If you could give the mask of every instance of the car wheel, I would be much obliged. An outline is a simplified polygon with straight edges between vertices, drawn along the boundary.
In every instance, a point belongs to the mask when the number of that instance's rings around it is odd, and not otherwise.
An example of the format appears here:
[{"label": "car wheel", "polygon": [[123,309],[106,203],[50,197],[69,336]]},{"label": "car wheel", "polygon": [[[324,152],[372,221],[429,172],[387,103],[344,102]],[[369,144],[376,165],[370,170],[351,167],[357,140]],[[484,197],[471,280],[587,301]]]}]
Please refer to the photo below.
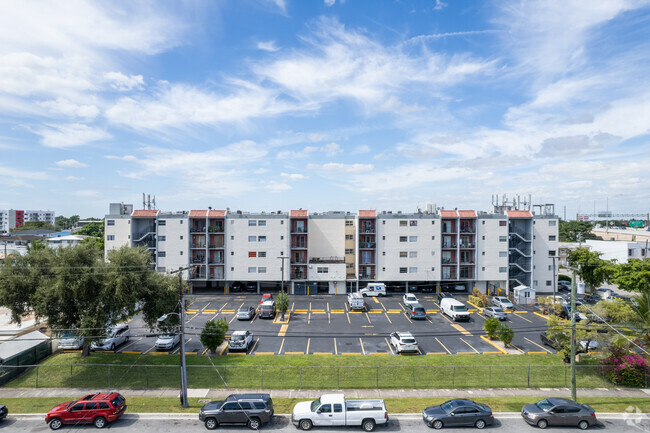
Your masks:
[{"label": "car wheel", "polygon": [[367,432],[370,432],[374,430],[375,428],[375,421],[372,419],[367,419],[362,422],[362,429]]},{"label": "car wheel", "polygon": [[483,429],[486,425],[485,421],[481,419],[480,419],[475,422],[475,427],[479,429]]},{"label": "car wheel", "polygon": [[578,427],[583,430],[585,430],[589,427],[589,423],[585,420],[583,420],[579,422]]},{"label": "car wheel", "polygon": [[253,430],[257,430],[260,428],[261,424],[261,422],[259,418],[253,417],[248,421],[248,427]]},{"label": "car wheel", "polygon": [[210,417],[211,418],[207,418],[204,423],[206,428],[206,429],[211,430],[216,429],[218,425],[216,418]]},{"label": "car wheel", "polygon": [[306,431],[311,429],[313,424],[312,425],[312,421],[308,419],[304,419],[299,422],[299,426],[301,429]]},{"label": "car wheel", "polygon": [[545,429],[548,425],[548,422],[544,419],[542,419],[538,421],[537,426],[538,427],[541,429]]},{"label": "car wheel", "polygon": [[114,351],[115,347],[115,345],[113,344],[111,344],[110,349],[112,351]]},{"label": "car wheel", "polygon": [[93,422],[95,426],[95,427],[100,429],[105,427],[107,423],[106,419],[103,417],[96,417]]},{"label": "car wheel", "polygon": [[443,422],[441,420],[437,420],[432,423],[432,427],[435,429],[441,429],[443,426]]},{"label": "car wheel", "polygon": [[57,430],[61,428],[62,426],[62,421],[58,418],[54,418],[50,421],[49,426],[52,430]]}]

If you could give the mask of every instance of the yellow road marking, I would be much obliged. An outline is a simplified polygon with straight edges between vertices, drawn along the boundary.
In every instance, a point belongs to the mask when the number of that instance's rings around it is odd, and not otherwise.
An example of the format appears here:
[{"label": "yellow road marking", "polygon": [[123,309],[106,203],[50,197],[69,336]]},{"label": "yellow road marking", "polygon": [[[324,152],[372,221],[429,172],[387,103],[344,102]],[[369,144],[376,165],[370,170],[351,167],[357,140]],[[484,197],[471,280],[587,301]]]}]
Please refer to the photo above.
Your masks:
[{"label": "yellow road marking", "polygon": [[259,341],[259,338],[257,338],[253,346],[249,352],[250,353],[252,354],[254,351]]},{"label": "yellow road marking", "polygon": [[283,345],[284,345],[285,340],[283,337],[281,344],[281,346],[278,352],[278,354],[282,354]]},{"label": "yellow road marking", "polygon": [[348,314],[361,314],[365,312],[362,311],[349,311]]},{"label": "yellow road marking", "polygon": [[[123,348],[122,353],[127,353],[123,350],[129,347],[139,341],[142,340],[142,337],[138,338],[138,339],[133,341],[128,344]],[[140,353],[139,351],[138,353]]]},{"label": "yellow road marking", "polygon": [[369,355],[387,355],[389,354],[385,352],[381,353],[373,352],[368,354]]},{"label": "yellow road marking", "polygon": [[204,348],[206,349],[202,352],[202,355],[206,355],[205,354],[208,350],[208,348]]},{"label": "yellow road marking", "polygon": [[142,353],[142,354],[146,354],[151,351],[151,350],[155,348],[155,345],[151,347]]},{"label": "yellow road marking", "polygon": [[541,314],[542,313],[534,312],[534,314],[547,320],[550,318],[549,316]]},{"label": "yellow road marking", "polygon": [[550,353],[548,352],[540,352],[530,351],[526,353],[529,354],[543,354],[545,355]]},{"label": "yellow road marking", "polygon": [[256,355],[275,355],[275,352],[258,352],[256,353],[254,354]]},{"label": "yellow road marking", "polygon": [[220,355],[224,355],[223,354],[226,350],[228,348],[228,344],[224,345],[224,346],[222,350],[221,349]]},{"label": "yellow road marking", "polygon": [[540,345],[531,340],[526,337],[524,337],[524,339],[537,346],[545,351],[549,353],[553,353],[552,352]]},{"label": "yellow road marking", "polygon": [[350,318],[348,313],[346,313],[347,321],[348,319],[349,324],[351,324]]},{"label": "yellow road marking", "polygon": [[365,355],[366,354],[365,351],[362,340],[363,339],[359,338],[361,346],[362,352]]},{"label": "yellow road marking", "polygon": [[306,352],[304,353],[309,354],[310,340],[310,338],[308,338],[308,342],[306,350]]},{"label": "yellow road marking", "polygon": [[530,323],[534,323],[532,321],[519,315],[518,316],[518,312],[515,312],[514,314],[521,319],[526,321]]},{"label": "yellow road marking", "polygon": [[345,352],[341,353],[341,355],[361,355],[361,353],[359,352]]},{"label": "yellow road marking", "polygon": [[233,323],[232,322],[236,317],[236,315],[233,315],[233,316],[228,323],[231,324],[229,323]]},{"label": "yellow road marking", "polygon": [[303,352],[286,352],[283,354],[288,355],[302,355],[305,353]]},{"label": "yellow road marking", "polygon": [[459,339],[464,342],[466,344],[473,350],[474,350],[474,352],[478,354],[479,352],[479,351],[475,349],[475,348],[462,338]]},{"label": "yellow road marking", "polygon": [[390,324],[391,323],[392,325],[392,322],[388,316],[389,315],[385,314],[386,317]]},{"label": "yellow road marking", "polygon": [[385,340],[392,355],[393,354],[394,356],[394,352],[392,348],[390,343],[386,337]]},{"label": "yellow road marking", "polygon": [[313,355],[332,355],[332,353],[330,352],[314,352]]},{"label": "yellow road marking", "polygon": [[246,352],[229,352],[225,355],[246,355]]},{"label": "yellow road marking", "polygon": [[482,312],[482,307],[480,307],[468,301],[466,302],[476,308],[479,312]]},{"label": "yellow road marking", "polygon": [[289,325],[287,324],[283,325],[282,325],[278,334],[278,336],[285,336]]},{"label": "yellow road marking", "polygon": [[511,343],[510,342],[510,346],[514,347],[515,349],[519,351],[523,354],[527,353],[513,344]]},{"label": "yellow road marking", "polygon": [[372,323],[367,313],[365,313],[365,315],[368,321],[368,323]]},{"label": "yellow road marking", "polygon": [[501,355],[504,353],[500,352],[495,352],[485,351],[481,354],[486,355]]},{"label": "yellow road marking", "polygon": [[375,303],[380,304],[380,302],[377,298],[376,296],[371,299],[373,299]]},{"label": "yellow road marking", "polygon": [[500,347],[491,341],[485,336],[481,336],[482,341],[483,340],[497,349],[500,353],[507,354],[509,353],[504,349]]},{"label": "yellow road marking", "polygon": [[467,336],[471,336],[474,334],[472,334],[463,327],[459,325],[455,324],[452,323],[451,326],[455,329],[462,333],[463,335]]},{"label": "yellow road marking", "polygon": [[524,310],[520,310],[522,311],[513,311],[513,313],[518,314],[528,313],[528,311]]},{"label": "yellow road marking", "polygon": [[338,354],[336,339],[335,337],[334,339],[334,344],[335,354]]},{"label": "yellow road marking", "polygon": [[457,352],[457,355],[475,355],[479,353],[476,352]]},{"label": "yellow road marking", "polygon": [[[143,352],[135,351],[123,351],[120,353],[131,354],[140,354]],[[77,352],[81,352],[81,350],[77,351],[64,351],[64,353]]]},{"label": "yellow road marking", "polygon": [[291,306],[291,311],[294,311],[295,302],[293,302]]},{"label": "yellow road marking", "polygon": [[446,350],[448,354],[452,354],[451,353],[445,345],[441,343],[441,341],[436,337],[434,337],[437,342]]},{"label": "yellow road marking", "polygon": [[405,314],[407,313],[403,313],[405,318],[412,324],[413,323],[410,318]]},{"label": "yellow road marking", "polygon": [[330,312],[333,314],[341,314],[345,312],[344,310],[340,309],[332,309]]},{"label": "yellow road marking", "polygon": [[427,353],[427,355],[446,355],[449,353],[443,352],[431,352]]},{"label": "yellow road marking", "polygon": [[151,352],[148,354],[153,355],[167,355],[170,353],[166,352]]}]

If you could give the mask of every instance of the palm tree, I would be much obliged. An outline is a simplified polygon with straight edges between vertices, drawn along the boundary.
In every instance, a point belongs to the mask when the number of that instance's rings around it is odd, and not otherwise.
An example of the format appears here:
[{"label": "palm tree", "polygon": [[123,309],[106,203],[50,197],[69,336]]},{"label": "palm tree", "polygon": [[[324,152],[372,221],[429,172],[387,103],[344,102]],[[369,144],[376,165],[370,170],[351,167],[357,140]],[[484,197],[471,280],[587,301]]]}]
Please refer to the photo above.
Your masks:
[{"label": "palm tree", "polygon": [[632,307],[638,316],[642,328],[645,332],[644,337],[646,342],[650,344],[650,291],[646,290],[640,293],[632,298]]}]

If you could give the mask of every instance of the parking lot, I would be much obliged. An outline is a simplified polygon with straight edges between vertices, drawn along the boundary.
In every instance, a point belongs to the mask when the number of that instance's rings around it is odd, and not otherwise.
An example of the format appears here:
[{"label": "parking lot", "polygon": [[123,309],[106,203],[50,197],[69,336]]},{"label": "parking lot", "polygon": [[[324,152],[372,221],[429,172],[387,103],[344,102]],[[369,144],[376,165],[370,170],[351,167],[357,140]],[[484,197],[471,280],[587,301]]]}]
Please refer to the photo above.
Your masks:
[{"label": "parking lot", "polygon": [[[428,312],[426,320],[412,320],[406,315],[401,296],[390,296],[379,298],[366,298],[366,311],[349,311],[346,301],[348,297],[341,295],[291,296],[289,305],[290,321],[280,323],[279,313],[275,320],[256,317],[250,320],[240,321],[234,316],[240,307],[249,305],[255,307],[259,304],[260,295],[238,295],[194,296],[188,298],[186,320],[186,353],[205,354],[206,350],[199,340],[200,332],[208,320],[224,319],[229,322],[229,334],[235,330],[250,330],[253,334],[253,343],[246,353],[231,353],[226,349],[219,351],[223,355],[265,355],[298,354],[359,355],[395,355],[394,349],[389,343],[389,334],[395,331],[410,331],[419,343],[419,355],[472,354],[500,354],[505,352],[485,339],[483,329],[485,318],[480,310],[467,303],[467,296],[456,297],[466,304],[471,314],[470,322],[454,322],[440,312],[436,296],[420,294],[418,299]],[[542,345],[539,335],[546,327],[546,319],[530,308],[520,307],[508,314],[507,324],[516,332],[508,354],[529,353],[555,353],[552,348]],[[154,345],[157,337],[148,331],[140,318],[136,317],[130,322],[131,336],[129,341],[116,348],[116,352],[151,354],[179,353],[180,345],[169,351],[158,352]]]}]

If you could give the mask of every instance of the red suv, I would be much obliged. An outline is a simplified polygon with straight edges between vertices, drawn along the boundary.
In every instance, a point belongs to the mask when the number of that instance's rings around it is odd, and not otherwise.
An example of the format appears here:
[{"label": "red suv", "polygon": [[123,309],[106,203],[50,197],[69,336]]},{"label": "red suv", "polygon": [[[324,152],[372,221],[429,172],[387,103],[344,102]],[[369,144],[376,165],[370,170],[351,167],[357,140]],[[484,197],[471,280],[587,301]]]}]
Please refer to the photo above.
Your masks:
[{"label": "red suv", "polygon": [[269,293],[264,293],[266,294],[263,294],[261,299],[259,305],[261,305],[265,302],[268,301],[272,301],[273,299],[273,295]]},{"label": "red suv", "polygon": [[93,423],[98,428],[103,428],[110,422],[117,420],[126,410],[125,398],[117,392],[102,393],[90,394],[76,401],[71,401],[57,405],[48,412],[45,418],[51,429],[56,430],[67,424]]}]

